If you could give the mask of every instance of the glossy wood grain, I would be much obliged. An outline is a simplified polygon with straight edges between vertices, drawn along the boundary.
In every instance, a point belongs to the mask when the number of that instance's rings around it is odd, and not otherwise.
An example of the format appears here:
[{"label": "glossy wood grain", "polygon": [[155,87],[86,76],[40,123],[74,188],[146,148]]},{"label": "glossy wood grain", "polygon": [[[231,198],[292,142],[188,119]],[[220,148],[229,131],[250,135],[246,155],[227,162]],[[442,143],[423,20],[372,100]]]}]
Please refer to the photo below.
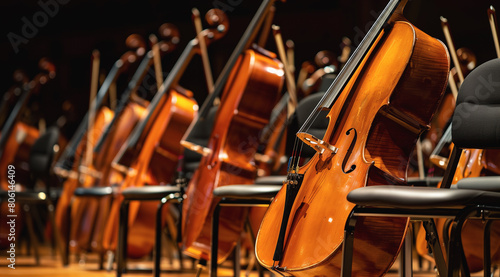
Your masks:
[{"label": "glossy wood grain", "polygon": [[[209,140],[208,147],[212,150],[211,154],[202,158],[198,169],[189,184],[186,192],[187,197],[183,204],[183,246],[185,253],[198,259],[210,259],[210,237],[211,215],[218,199],[214,199],[212,192],[216,187],[234,184],[252,184],[257,172],[254,159],[259,142],[259,133],[269,121],[271,111],[278,99],[283,83],[283,70],[280,62],[251,50],[247,50],[238,60],[227,82],[215,120],[214,127]],[[231,208],[221,208],[220,218],[219,253],[218,261],[220,262],[228,256],[240,235],[247,212],[247,208]]]}]

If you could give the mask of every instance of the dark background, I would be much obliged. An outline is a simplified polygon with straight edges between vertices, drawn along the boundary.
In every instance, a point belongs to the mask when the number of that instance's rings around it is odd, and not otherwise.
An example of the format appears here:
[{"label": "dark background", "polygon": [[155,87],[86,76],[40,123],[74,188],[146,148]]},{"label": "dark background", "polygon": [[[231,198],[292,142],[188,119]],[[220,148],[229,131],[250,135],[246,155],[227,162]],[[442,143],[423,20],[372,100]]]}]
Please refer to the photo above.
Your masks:
[{"label": "dark background", "polygon": [[[24,69],[31,79],[39,72],[37,65],[40,58],[49,57],[57,68],[57,77],[49,84],[43,87],[38,95],[33,96],[30,103],[32,122],[36,122],[39,117],[44,117],[50,126],[62,115],[67,116],[68,122],[64,130],[67,136],[71,134],[88,107],[90,79],[90,58],[93,48],[101,52],[101,70],[108,71],[116,60],[127,50],[124,43],[127,36],[135,32],[146,38],[157,30],[162,23],[169,22],[174,24],[180,29],[181,41],[176,51],[163,58],[164,72],[175,62],[187,42],[196,35],[191,19],[191,9],[196,6],[202,14],[216,6],[216,1],[200,1],[188,0],[182,1],[138,0],[67,0],[66,4],[59,4],[59,11],[53,16],[49,16],[47,23],[38,28],[35,36],[19,46],[20,51],[16,54],[6,35],[11,32],[22,36],[23,16],[33,23],[33,15],[42,10],[37,1],[21,0],[7,0],[0,3],[0,61],[0,91],[6,92],[13,83],[12,74],[15,69]],[[277,2],[274,23],[280,25],[284,39],[292,39],[295,43],[295,62],[298,69],[304,61],[313,59],[319,50],[329,50],[339,54],[341,38],[346,36],[359,43],[362,32],[366,32],[378,13],[386,6],[387,0],[289,0],[285,3]],[[457,0],[413,0],[408,3],[404,15],[415,25],[428,34],[444,41],[439,15],[448,18],[456,47],[468,47],[476,54],[479,64],[495,57],[495,53],[486,13],[489,4],[500,6],[498,0],[477,0],[473,1]],[[242,0],[232,11],[227,11],[230,27],[226,36],[209,47],[210,59],[215,79],[221,70],[261,1]],[[179,83],[192,91],[200,104],[207,93],[200,58],[196,56]],[[275,51],[274,41],[271,36],[266,44],[269,50]],[[64,102],[71,103],[73,108],[64,113],[61,107]],[[239,0],[218,0],[223,3],[240,2]],[[121,91],[119,86],[118,97]]]}]

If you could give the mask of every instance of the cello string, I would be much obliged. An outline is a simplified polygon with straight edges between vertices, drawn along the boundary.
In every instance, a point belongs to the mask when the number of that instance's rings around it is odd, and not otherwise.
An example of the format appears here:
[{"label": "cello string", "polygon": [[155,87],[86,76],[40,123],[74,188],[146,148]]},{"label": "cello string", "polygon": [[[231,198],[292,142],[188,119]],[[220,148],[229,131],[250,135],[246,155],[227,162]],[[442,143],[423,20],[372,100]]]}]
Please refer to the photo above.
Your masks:
[{"label": "cello string", "polygon": [[300,132],[304,131],[306,127],[310,127],[311,121],[317,117],[316,113],[318,113],[321,107],[330,108],[336,101],[338,97],[366,55],[368,51],[377,39],[384,26],[390,19],[393,13],[401,2],[405,2],[408,0],[391,0],[389,4],[386,6],[359,45],[348,60],[316,107],[314,112],[309,117],[299,131]]},{"label": "cello string", "polygon": [[381,16],[379,16],[359,45],[348,60],[317,105],[314,110],[309,116],[299,130],[299,132],[305,132],[311,128],[312,124],[318,117],[322,108],[331,108],[338,99],[339,96],[366,55],[368,51],[376,41],[383,27],[390,19],[393,13],[398,7],[401,2],[406,2],[406,0],[391,0],[381,13]]}]

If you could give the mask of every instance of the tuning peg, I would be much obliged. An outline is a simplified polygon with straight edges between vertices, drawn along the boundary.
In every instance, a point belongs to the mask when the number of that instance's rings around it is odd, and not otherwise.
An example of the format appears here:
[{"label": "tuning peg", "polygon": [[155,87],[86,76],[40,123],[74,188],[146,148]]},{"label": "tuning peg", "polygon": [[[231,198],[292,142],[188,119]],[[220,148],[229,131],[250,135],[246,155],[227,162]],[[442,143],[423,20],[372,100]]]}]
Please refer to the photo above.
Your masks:
[{"label": "tuning peg", "polygon": [[29,81],[29,77],[27,76],[25,71],[20,69],[18,69],[13,72],[13,78],[14,82],[19,83],[21,84],[26,83]]},{"label": "tuning peg", "polygon": [[457,50],[457,54],[460,64],[465,67],[468,71],[470,71],[476,67],[477,63],[477,59],[475,53],[471,50],[467,48],[463,47],[458,49]]},{"label": "tuning peg", "polygon": [[145,54],[146,50],[146,45],[147,45],[144,39],[140,35],[136,34],[132,34],[127,37],[125,42],[126,46],[132,50],[134,50],[137,56],[142,56]]},{"label": "tuning peg", "polygon": [[205,18],[205,19],[210,26],[212,26],[216,27],[216,28],[219,33],[226,33],[229,27],[229,21],[226,14],[221,10],[219,9],[211,9],[206,13]]},{"label": "tuning peg", "polygon": [[180,33],[178,29],[174,24],[168,23],[163,23],[159,28],[159,34],[162,39],[163,39],[160,43],[160,51],[165,52],[169,52],[173,51],[180,41]]},{"label": "tuning peg", "polygon": [[[41,58],[39,62],[38,61],[38,66],[41,70],[46,72],[48,77],[53,80],[56,76],[56,66],[47,58]],[[44,80],[40,79],[40,83],[44,84],[43,83],[47,80]]]},{"label": "tuning peg", "polygon": [[322,50],[317,53],[314,60],[317,66],[321,68],[332,65],[336,67],[338,66],[337,58],[335,54],[333,52],[326,50]]}]

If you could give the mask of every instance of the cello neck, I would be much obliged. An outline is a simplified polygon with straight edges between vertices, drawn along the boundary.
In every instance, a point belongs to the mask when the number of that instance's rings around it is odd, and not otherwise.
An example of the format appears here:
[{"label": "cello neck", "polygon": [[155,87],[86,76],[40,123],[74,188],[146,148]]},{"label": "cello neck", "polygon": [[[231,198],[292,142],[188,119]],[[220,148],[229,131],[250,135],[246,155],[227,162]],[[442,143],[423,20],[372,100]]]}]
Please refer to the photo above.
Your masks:
[{"label": "cello neck", "polygon": [[232,70],[241,54],[252,45],[253,42],[268,13],[273,5],[275,0],[264,0],[259,7],[255,15],[252,19],[244,33],[233,51],[228,61],[216,81],[213,92],[208,95],[201,107],[197,115],[190,125],[181,141],[181,144],[186,145],[194,144],[197,145],[197,143],[192,143],[193,139],[191,135],[193,129],[198,129],[198,124],[204,124],[204,121],[208,114],[210,109],[213,105],[214,101],[219,98]]},{"label": "cello neck", "polygon": [[[406,4],[407,0],[391,0],[380,15],[349,59],[323,97],[315,109],[316,111],[320,108],[330,108],[337,98],[340,93],[345,87],[360,64],[369,51],[378,39],[381,32],[386,24],[399,18],[402,14],[403,9]],[[305,122],[299,131],[299,132],[303,132],[312,121],[313,121],[315,113],[312,113]]]},{"label": "cello neck", "polygon": [[[178,81],[184,72],[191,59],[194,55],[196,51],[195,47],[198,43],[196,39],[192,39],[188,44],[175,64],[172,69],[170,73],[165,80],[153,98],[148,106],[147,110],[146,115],[134,129],[131,135],[126,143],[126,149],[130,149],[134,147],[138,142],[141,136],[144,132],[148,125],[148,122],[150,125],[158,111],[157,107],[159,106],[163,97]],[[117,156],[121,156],[120,154]]]},{"label": "cello neck", "polygon": [[17,102],[2,128],[1,132],[0,143],[0,157],[2,156],[4,149],[5,145],[14,126],[16,121],[19,119],[22,110],[26,105],[31,94],[33,90],[30,88],[29,83],[21,86],[22,92],[21,96]]},{"label": "cello neck", "polygon": [[189,42],[166,78],[151,101],[147,108],[146,115],[138,124],[134,129],[122,148],[113,161],[116,162],[120,160],[125,153],[132,150],[138,143],[145,131],[151,126],[159,111],[158,107],[163,100],[165,95],[173,88],[177,85],[185,70],[189,64],[195,53],[200,53],[198,37],[204,37],[207,45],[212,42],[223,36],[227,30],[227,26],[223,25],[227,22],[220,22],[220,28],[211,29],[207,29],[202,32],[205,36],[198,36]]},{"label": "cello neck", "polygon": [[[204,102],[198,114],[198,119],[206,117],[215,98],[219,97],[228,79],[232,69],[236,63],[237,60],[244,50],[249,49],[255,38],[259,29],[263,22],[268,12],[271,8],[275,0],[264,0],[242,36],[242,37],[238,43],[214,85],[214,90]],[[197,120],[192,122],[197,122]]]},{"label": "cello neck", "polygon": [[36,75],[30,82],[26,82],[21,85],[21,95],[15,105],[12,111],[9,115],[4,124],[1,130],[0,145],[0,157],[2,156],[4,149],[10,134],[12,131],[15,124],[19,119],[21,112],[25,107],[30,97],[34,91],[38,89],[40,85],[55,77],[55,67],[47,58],[42,58],[39,63],[39,66],[42,72]]},{"label": "cello neck", "polygon": [[137,90],[147,73],[153,62],[153,56],[152,51],[149,51],[142,60],[139,66],[131,79],[128,84],[126,91],[123,93],[117,106],[112,120],[106,128],[99,139],[94,149],[94,152],[98,152],[102,150],[101,149],[107,137],[111,132],[115,125],[115,123],[123,112],[125,108],[128,101],[133,93]]},{"label": "cello neck", "polygon": [[[89,113],[87,112],[74,135],[73,136],[62,154],[55,165],[55,170],[57,173],[59,169],[66,170],[70,170],[72,165],[72,161],[71,160],[75,154],[78,145],[84,136],[87,130],[89,117]],[[124,62],[120,59],[114,63],[113,67],[100,88],[93,102],[96,108],[100,107],[109,90],[111,84],[115,82],[122,70],[124,66]]]}]

